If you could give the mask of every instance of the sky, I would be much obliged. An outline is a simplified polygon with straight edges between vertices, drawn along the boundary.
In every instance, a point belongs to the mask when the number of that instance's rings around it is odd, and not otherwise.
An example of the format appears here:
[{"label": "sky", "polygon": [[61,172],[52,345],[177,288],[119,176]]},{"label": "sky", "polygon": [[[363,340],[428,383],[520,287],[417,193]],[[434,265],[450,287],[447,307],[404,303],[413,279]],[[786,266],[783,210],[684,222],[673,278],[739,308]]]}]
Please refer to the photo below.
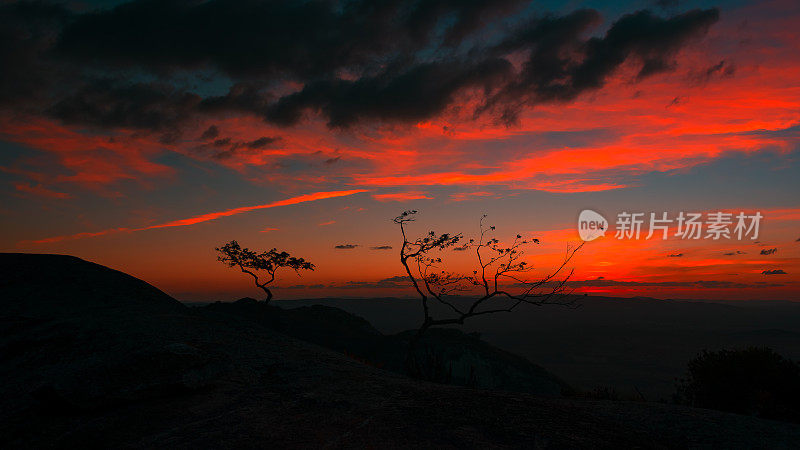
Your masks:
[{"label": "sky", "polygon": [[[430,230],[476,236],[482,214],[501,243],[520,235],[540,242],[525,249],[533,280],[557,268],[566,248],[579,244],[578,215],[588,208],[608,220],[605,235],[586,243],[570,263],[572,289],[589,294],[667,298],[800,300],[800,4],[793,1],[744,2],[561,2],[420,0],[411,2],[306,2],[145,0],[98,2],[0,2],[0,251],[70,254],[132,274],[185,301],[224,300],[261,295],[246,276],[217,262],[215,248],[233,239],[254,250],[282,249],[316,264],[314,272],[278,272],[276,298],[411,296],[398,255],[402,238],[393,218],[407,209],[418,211],[408,233],[420,237]],[[678,214],[700,213],[706,227],[713,213],[737,215],[761,215],[758,235],[688,238],[676,234]],[[642,213],[645,221],[641,238],[616,237],[623,213]],[[446,269],[469,273],[475,265],[473,252],[442,252]],[[647,240],[650,213],[672,219],[665,239],[660,230]]]}]

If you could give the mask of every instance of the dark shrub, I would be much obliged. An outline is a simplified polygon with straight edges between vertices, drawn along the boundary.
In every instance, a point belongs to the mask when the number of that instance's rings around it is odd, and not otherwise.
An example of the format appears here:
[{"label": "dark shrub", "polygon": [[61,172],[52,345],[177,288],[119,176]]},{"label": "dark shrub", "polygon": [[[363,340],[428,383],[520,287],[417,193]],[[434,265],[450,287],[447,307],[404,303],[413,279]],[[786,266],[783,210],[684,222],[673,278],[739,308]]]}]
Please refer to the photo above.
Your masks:
[{"label": "dark shrub", "polygon": [[693,406],[759,416],[767,418],[800,422],[800,365],[783,357],[770,348],[760,348],[752,347],[741,350],[723,350],[714,352],[704,351],[688,362],[688,370],[686,378],[678,381],[676,399]]}]

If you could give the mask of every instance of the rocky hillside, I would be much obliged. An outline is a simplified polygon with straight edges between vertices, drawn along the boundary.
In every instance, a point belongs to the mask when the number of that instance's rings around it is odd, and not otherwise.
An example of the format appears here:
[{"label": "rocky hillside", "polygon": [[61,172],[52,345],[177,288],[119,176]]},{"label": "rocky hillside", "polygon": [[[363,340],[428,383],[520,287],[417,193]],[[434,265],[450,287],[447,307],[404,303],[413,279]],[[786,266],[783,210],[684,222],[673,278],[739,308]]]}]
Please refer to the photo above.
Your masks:
[{"label": "rocky hillside", "polygon": [[338,352],[305,342],[243,317],[207,314],[185,307],[148,284],[124,274],[68,256],[0,254],[0,385],[0,444],[3,448],[120,446],[149,448],[290,447],[535,447],[539,448],[712,447],[797,448],[800,444],[800,426],[716,412],[656,404],[576,400],[435,384],[410,380]]},{"label": "rocky hillside", "polygon": [[[407,373],[407,356],[413,331],[390,335],[382,334],[363,318],[334,307],[318,305],[284,309],[247,298],[228,303],[216,302],[199,310],[204,315],[218,320],[227,317],[244,319],[302,340],[340,352],[366,364],[403,374]],[[567,384],[545,370],[523,358],[492,346],[481,340],[477,334],[468,335],[456,329],[434,329],[428,331],[415,347],[414,363],[422,378],[449,384],[557,396],[573,390]]]}]

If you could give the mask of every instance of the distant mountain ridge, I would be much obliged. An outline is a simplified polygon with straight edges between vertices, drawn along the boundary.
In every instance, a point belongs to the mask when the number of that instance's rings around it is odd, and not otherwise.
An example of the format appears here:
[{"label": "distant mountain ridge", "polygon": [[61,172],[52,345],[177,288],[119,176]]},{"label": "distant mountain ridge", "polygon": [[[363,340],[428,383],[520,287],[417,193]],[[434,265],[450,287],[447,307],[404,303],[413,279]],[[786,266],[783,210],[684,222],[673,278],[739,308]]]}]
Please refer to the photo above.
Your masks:
[{"label": "distant mountain ridge", "polygon": [[[475,318],[461,327],[466,333],[479,332],[484,341],[535,362],[576,388],[591,390],[595,388],[614,388],[636,398],[642,393],[648,399],[669,401],[675,390],[675,378],[685,375],[687,361],[704,349],[742,348],[755,345],[770,347],[793,360],[800,360],[800,303],[784,301],[737,301],[723,302],[577,296],[577,309],[555,306],[519,308],[512,314],[505,313]],[[281,300],[275,303],[286,308],[315,304],[333,306],[363,317],[384,334],[394,334],[420,325],[419,300],[390,298],[368,299],[327,299]],[[433,315],[447,317],[449,311],[440,307]]]}]

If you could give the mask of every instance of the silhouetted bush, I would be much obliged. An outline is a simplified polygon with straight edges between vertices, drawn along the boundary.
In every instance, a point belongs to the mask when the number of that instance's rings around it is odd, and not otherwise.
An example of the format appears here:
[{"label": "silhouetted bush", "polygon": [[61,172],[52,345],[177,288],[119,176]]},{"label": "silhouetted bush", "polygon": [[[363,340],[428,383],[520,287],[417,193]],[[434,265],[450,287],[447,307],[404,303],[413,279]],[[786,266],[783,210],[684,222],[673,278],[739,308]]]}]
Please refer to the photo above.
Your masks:
[{"label": "silhouetted bush", "polygon": [[685,379],[678,380],[676,397],[677,401],[697,407],[709,408],[742,414],[755,415],[766,418],[800,422],[800,365],[783,357],[770,348],[760,348],[752,347],[741,350],[722,350],[714,352],[704,351],[688,362],[688,371]]}]

